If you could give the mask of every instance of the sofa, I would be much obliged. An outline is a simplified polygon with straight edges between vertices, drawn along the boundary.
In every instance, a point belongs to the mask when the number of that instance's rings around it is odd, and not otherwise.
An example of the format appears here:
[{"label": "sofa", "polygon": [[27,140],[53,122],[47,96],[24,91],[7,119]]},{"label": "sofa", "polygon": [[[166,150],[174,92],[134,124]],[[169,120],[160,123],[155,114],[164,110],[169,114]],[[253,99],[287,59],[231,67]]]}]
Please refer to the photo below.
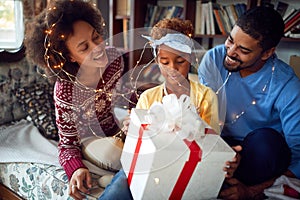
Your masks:
[{"label": "sofa", "polygon": [[[68,194],[68,179],[64,171],[58,161],[58,152],[57,148],[58,136],[57,129],[55,123],[55,114],[53,100],[53,86],[38,72],[37,67],[27,61],[25,57],[20,60],[12,62],[6,62],[0,61],[0,108],[2,112],[0,114],[0,199],[41,199],[45,200],[62,199],[72,199]],[[87,165],[92,173],[93,183],[93,187],[90,194],[86,199],[97,199],[100,195],[104,188],[98,185],[99,179],[105,175],[112,175],[115,173],[101,169],[89,162],[85,161]]]}]

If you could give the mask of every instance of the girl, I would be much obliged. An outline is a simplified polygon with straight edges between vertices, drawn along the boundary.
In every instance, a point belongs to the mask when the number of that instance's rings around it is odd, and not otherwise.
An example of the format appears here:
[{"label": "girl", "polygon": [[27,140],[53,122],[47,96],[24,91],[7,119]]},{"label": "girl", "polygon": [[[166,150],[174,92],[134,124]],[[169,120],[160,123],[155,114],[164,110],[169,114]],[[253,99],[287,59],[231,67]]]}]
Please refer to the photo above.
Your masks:
[{"label": "girl", "polygon": [[151,30],[151,37],[146,37],[150,42],[150,44],[153,48],[154,55],[162,74],[166,81],[162,84],[153,88],[149,89],[142,93],[137,104],[136,108],[148,109],[156,101],[161,102],[163,97],[163,96],[174,93],[178,98],[183,94],[190,96],[192,102],[197,109],[199,116],[211,126],[217,134],[219,133],[218,116],[218,102],[215,93],[209,88],[201,84],[188,79],[188,76],[193,58],[192,53],[194,46],[193,40],[191,38],[194,32],[192,24],[189,20],[182,20],[178,18],[174,18],[170,19],[164,19],[158,22]]},{"label": "girl", "polygon": [[[216,133],[220,133],[218,113],[218,103],[216,94],[209,88],[201,84],[188,79],[188,74],[193,58],[192,54],[193,46],[193,42],[191,38],[194,32],[193,27],[190,21],[176,18],[164,19],[160,21],[152,28],[150,37],[144,36],[146,38],[150,41],[150,44],[153,48],[154,57],[160,68],[161,72],[165,79],[165,83],[147,90],[140,95],[136,108],[145,109],[149,109],[152,104],[156,101],[161,102],[164,95],[175,94],[178,98],[183,94],[190,96],[192,102],[197,109],[199,116],[211,126]],[[123,170],[120,170],[113,179],[110,185],[108,185],[101,197],[98,199],[117,199],[123,197],[123,199],[132,199],[131,193],[128,187],[126,176]],[[237,157],[232,160],[225,163],[228,166],[223,169],[227,172],[226,176],[231,177],[238,163]],[[123,131],[127,132],[130,120],[128,117],[124,122]],[[123,188],[117,192],[118,188]]]}]

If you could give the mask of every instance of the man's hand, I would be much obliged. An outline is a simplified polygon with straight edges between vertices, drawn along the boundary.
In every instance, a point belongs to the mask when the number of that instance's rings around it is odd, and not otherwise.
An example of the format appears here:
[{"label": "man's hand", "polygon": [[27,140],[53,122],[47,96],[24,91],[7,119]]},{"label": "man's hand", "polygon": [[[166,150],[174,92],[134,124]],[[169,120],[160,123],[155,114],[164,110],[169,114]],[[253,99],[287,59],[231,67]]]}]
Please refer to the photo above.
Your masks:
[{"label": "man's hand", "polygon": [[69,183],[69,195],[75,199],[76,200],[81,200],[86,197],[80,193],[89,193],[89,190],[92,186],[92,182],[90,174],[88,169],[84,168],[78,168],[73,174]]},{"label": "man's hand", "polygon": [[247,186],[242,183],[238,180],[234,178],[226,178],[225,181],[225,185],[226,183],[228,187],[224,189],[219,193],[219,197],[223,199],[235,200],[239,199],[248,200],[246,199],[253,200],[260,200],[265,199],[264,190],[265,189],[273,185],[274,182],[276,178],[273,178],[260,184],[255,185],[251,186]]},{"label": "man's hand", "polygon": [[233,200],[244,199],[254,199],[255,194],[253,194],[249,187],[241,183],[241,182],[234,178],[228,178],[224,180],[226,184],[230,185],[230,187],[225,189],[220,192],[219,197],[223,199]]},{"label": "man's hand", "polygon": [[239,144],[238,146],[234,146],[232,147],[236,152],[236,156],[230,161],[228,161],[224,164],[226,165],[223,169],[226,173],[225,177],[227,178],[231,178],[232,177],[240,162],[241,158],[240,153],[239,153],[242,149],[242,148]]}]

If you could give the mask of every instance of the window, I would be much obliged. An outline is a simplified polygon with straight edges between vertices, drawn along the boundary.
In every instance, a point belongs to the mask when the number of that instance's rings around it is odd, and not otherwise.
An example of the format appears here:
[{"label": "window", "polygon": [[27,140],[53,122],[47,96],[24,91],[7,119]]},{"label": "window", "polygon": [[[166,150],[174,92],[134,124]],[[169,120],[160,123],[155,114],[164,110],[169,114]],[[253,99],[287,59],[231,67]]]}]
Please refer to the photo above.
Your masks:
[{"label": "window", "polygon": [[23,11],[22,0],[0,0],[0,52],[5,51],[13,52],[17,52],[22,46],[23,41],[24,37],[24,30]]}]

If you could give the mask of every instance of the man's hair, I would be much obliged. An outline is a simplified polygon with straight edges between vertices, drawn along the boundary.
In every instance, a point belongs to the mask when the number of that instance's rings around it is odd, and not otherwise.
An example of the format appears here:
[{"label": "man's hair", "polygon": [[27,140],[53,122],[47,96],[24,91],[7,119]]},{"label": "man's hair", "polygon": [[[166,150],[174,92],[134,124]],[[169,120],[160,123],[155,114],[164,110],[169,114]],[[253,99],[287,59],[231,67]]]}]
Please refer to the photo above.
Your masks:
[{"label": "man's hair", "polygon": [[[104,20],[99,10],[92,3],[79,0],[56,0],[50,2],[50,5],[37,16],[35,18],[32,22],[27,25],[26,30],[26,34],[24,43],[26,48],[26,55],[29,60],[47,71],[48,69],[44,56],[46,49],[44,46],[45,39],[49,45],[50,43],[50,48],[46,55],[49,56],[50,67],[53,68],[52,63],[56,63],[59,62],[59,54],[54,52],[61,52],[63,57],[66,59],[63,68],[74,76],[79,68],[78,64],[70,61],[69,56],[69,51],[66,45],[66,41],[69,35],[73,34],[73,24],[77,21],[82,20],[90,24],[101,36],[105,36]],[[51,32],[51,35],[46,31]]]},{"label": "man's hair", "polygon": [[245,33],[251,36],[251,37],[260,41],[259,43],[264,51],[277,46],[284,33],[284,22],[281,16],[277,11],[270,7],[259,6],[261,7],[255,7],[247,11],[237,20],[236,25],[240,27]]}]

